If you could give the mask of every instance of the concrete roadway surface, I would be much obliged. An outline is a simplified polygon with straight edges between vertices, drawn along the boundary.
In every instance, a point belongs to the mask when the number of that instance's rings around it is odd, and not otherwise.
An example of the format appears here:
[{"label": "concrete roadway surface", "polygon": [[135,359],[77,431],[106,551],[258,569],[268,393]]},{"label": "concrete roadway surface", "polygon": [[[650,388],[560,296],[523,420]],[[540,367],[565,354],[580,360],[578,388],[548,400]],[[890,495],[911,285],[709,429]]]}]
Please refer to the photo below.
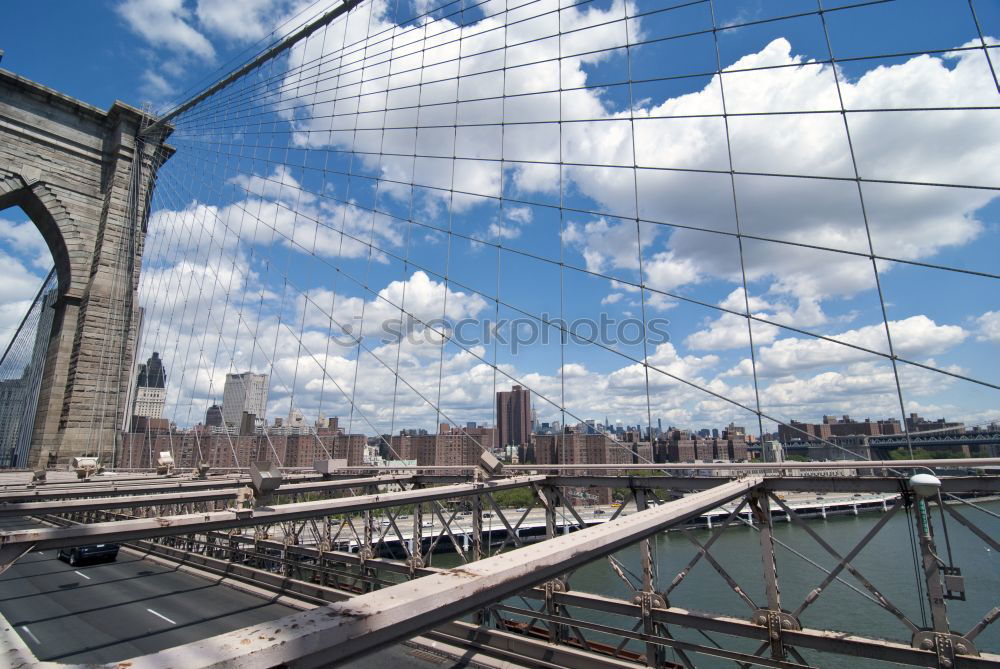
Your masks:
[{"label": "concrete roadway surface", "polygon": [[[0,612],[39,659],[61,662],[113,662],[179,645],[288,615],[296,610],[230,587],[218,582],[147,561],[122,551],[116,562],[88,563],[75,568],[58,559],[55,550],[27,554],[0,576]],[[451,662],[427,662],[405,646],[395,646],[349,665],[353,667],[383,666],[389,661],[396,669],[438,667]],[[38,525],[24,518],[0,519],[0,531]]]}]

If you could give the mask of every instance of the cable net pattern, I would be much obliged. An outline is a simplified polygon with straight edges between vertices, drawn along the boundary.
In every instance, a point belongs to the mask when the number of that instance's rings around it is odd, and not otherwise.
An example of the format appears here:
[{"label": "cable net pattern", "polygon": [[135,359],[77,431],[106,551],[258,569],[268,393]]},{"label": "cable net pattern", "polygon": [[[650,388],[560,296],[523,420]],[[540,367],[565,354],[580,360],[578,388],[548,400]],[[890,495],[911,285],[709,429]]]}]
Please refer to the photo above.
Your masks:
[{"label": "cable net pattern", "polygon": [[47,276],[0,358],[0,468],[22,468],[27,466],[31,438],[54,313],[53,306],[57,298],[58,280],[54,268]]},{"label": "cable net pattern", "polygon": [[393,436],[402,429],[453,430],[490,447],[469,423],[497,424],[496,391],[527,387],[538,422],[554,432],[589,419],[617,445],[616,421],[643,429],[740,426],[760,438],[793,421],[817,422],[827,413],[903,421],[911,412],[945,413],[971,423],[995,420],[1000,369],[986,351],[998,341],[996,198],[1000,138],[997,34],[1000,16],[988,3],[655,1],[574,2],[502,0],[437,4],[366,0],[173,119],[170,142],[177,150],[158,175],[146,242],[141,297],[144,311],[139,360],[158,350],[170,371],[164,415],[184,428],[204,421],[209,405],[222,405],[226,374],[250,371],[268,375],[267,417],[337,417],[346,433]]}]

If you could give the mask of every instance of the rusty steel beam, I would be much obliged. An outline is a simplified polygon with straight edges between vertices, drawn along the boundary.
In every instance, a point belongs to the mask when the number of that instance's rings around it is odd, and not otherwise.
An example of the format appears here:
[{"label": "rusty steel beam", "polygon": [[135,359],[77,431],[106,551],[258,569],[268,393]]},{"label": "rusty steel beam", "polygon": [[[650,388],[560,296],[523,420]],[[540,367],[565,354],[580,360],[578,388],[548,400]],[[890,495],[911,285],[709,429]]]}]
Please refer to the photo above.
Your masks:
[{"label": "rusty steel beam", "polygon": [[946,468],[973,469],[1000,466],[1000,458],[961,458],[957,459],[873,460],[815,461],[806,462],[790,461],[779,463],[747,462],[679,463],[649,463],[626,465],[592,464],[520,465],[506,465],[505,470],[512,471],[525,470],[555,472],[566,470],[604,470],[639,471],[662,470],[666,471],[721,470],[756,473],[769,472],[779,473],[784,470],[793,470],[872,469],[906,470],[916,468]]},{"label": "rusty steel beam", "polygon": [[[870,638],[807,628],[794,633],[798,647],[847,656],[868,658],[921,667],[932,665],[936,657],[934,652],[911,647],[898,641]],[[156,554],[174,554],[178,560],[190,559],[200,567],[215,560],[219,566],[212,573],[239,577],[243,571],[248,574],[248,580],[277,593],[290,592],[296,596],[307,596],[313,600],[340,601],[356,595],[322,587],[307,581],[295,581],[257,569],[191,554],[183,550],[155,545],[146,548]],[[762,642],[768,639],[768,629],[743,618],[671,606],[653,609],[652,616],[656,622]],[[574,590],[553,593],[554,601],[561,605],[635,619],[641,619],[641,606],[618,598]],[[281,542],[264,540],[262,544],[317,558],[325,556],[332,560],[359,564],[358,555],[331,551],[323,552],[311,547],[286,547]],[[983,653],[980,658],[961,657],[960,666],[991,667],[1000,661],[1000,655]],[[409,569],[400,562],[376,559],[380,568],[403,574]],[[529,600],[544,601],[544,590],[536,587],[524,590],[520,594]],[[456,623],[447,623],[423,635],[433,639],[439,633],[454,631]],[[495,632],[474,626],[461,628],[474,635],[489,634]],[[443,569],[426,567],[418,570],[420,577],[441,573]],[[523,637],[515,634],[509,642],[513,651]],[[541,642],[554,652],[564,647]],[[583,625],[587,624],[574,618],[574,624]]]},{"label": "rusty steel beam", "polygon": [[[872,638],[832,631],[805,628],[801,630],[782,631],[786,645],[852,657],[878,660],[916,667],[936,666],[936,652],[911,647],[907,644],[889,640]],[[721,614],[698,611],[675,606],[664,608],[654,608],[651,613],[654,620],[666,624],[764,642],[768,640],[768,627],[754,623],[749,620]],[[553,594],[553,599],[563,605],[582,608],[641,620],[641,607],[636,604],[606,596],[572,590]],[[957,667],[973,669],[994,669],[1000,665],[1000,655],[983,652],[978,657],[962,655]],[[543,594],[532,590],[521,593],[529,599],[542,600]],[[573,620],[583,626],[587,623]]]},{"label": "rusty steel beam", "polygon": [[[767,477],[763,485],[772,492],[878,493],[897,494],[900,490],[901,477],[803,476]],[[662,489],[685,491],[703,490],[733,479],[729,477],[666,476],[613,476],[579,475],[569,476],[556,474],[549,477],[550,484],[559,487],[596,487]],[[949,477],[941,476],[943,491],[953,493],[1000,492],[1000,476],[971,476]]]},{"label": "rusty steel beam", "polygon": [[523,476],[477,484],[459,484],[390,493],[379,493],[335,499],[285,504],[241,510],[229,510],[159,517],[112,521],[61,528],[33,528],[0,533],[0,569],[29,549],[44,550],[98,543],[109,543],[275,523],[459,497],[473,496],[492,491],[513,489],[544,481],[546,476]]},{"label": "rusty steel beam", "polygon": [[10,489],[0,492],[0,502],[20,502],[62,499],[79,499],[97,496],[111,496],[166,493],[190,490],[202,490],[235,488],[249,485],[250,477],[213,477],[205,480],[170,478],[153,479],[143,483],[120,483],[104,480],[70,486],[50,486],[45,484],[32,488]]},{"label": "rusty steel beam", "polygon": [[636,542],[748,493],[762,482],[760,478],[753,477],[727,483],[654,508],[567,535],[360,596],[341,603],[297,613],[278,620],[129,660],[131,669],[161,669],[167,667],[211,667],[276,666],[287,664],[303,667],[336,665],[445,623]]},{"label": "rusty steel beam", "polygon": [[105,510],[144,507],[149,506],[193,503],[228,500],[235,500],[239,494],[238,489],[222,489],[218,490],[197,491],[152,495],[88,498],[81,500],[66,500],[11,503],[0,503],[0,518],[25,516],[40,514],[63,514],[97,510]]},{"label": "rusty steel beam", "polygon": [[[209,490],[236,490],[251,484],[250,478],[213,480],[189,480],[169,482],[164,481],[153,485],[128,487],[108,486],[69,490],[31,489],[14,493],[0,493],[0,509],[6,508],[7,504],[76,499],[90,499],[94,497],[106,497],[130,495],[136,497],[143,495],[164,496],[188,491]],[[279,495],[325,491],[372,485],[379,485],[421,482],[426,484],[457,483],[469,480],[468,476],[418,476],[406,473],[366,477],[340,478],[300,477],[288,479],[273,493]]]},{"label": "rusty steel beam", "polygon": [[[63,514],[95,510],[105,510],[235,499],[240,489],[249,485],[249,481],[241,481],[223,488],[215,488],[203,491],[165,492],[153,494],[112,497],[84,497],[71,500],[37,501],[14,503],[0,502],[0,518],[44,513]],[[272,494],[280,496],[318,492],[325,492],[374,485],[413,483],[415,477],[407,475],[390,476],[354,479],[338,479],[301,483],[291,483],[282,485]]]}]

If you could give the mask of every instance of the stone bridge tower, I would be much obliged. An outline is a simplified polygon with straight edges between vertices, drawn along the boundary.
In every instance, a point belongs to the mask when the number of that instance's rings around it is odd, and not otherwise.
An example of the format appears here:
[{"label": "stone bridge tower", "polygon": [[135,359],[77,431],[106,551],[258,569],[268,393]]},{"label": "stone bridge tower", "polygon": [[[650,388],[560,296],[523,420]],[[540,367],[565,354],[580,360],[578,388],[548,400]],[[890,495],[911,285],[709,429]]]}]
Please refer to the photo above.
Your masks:
[{"label": "stone bridge tower", "polygon": [[99,454],[103,464],[112,464],[118,433],[126,414],[139,315],[136,296],[151,188],[158,168],[173,152],[163,141],[166,135],[139,139],[139,130],[153,121],[147,114],[118,101],[106,112],[0,69],[0,210],[18,205],[35,223],[51,251],[57,273],[59,295],[43,373],[29,457],[29,467],[61,464],[80,454]]}]

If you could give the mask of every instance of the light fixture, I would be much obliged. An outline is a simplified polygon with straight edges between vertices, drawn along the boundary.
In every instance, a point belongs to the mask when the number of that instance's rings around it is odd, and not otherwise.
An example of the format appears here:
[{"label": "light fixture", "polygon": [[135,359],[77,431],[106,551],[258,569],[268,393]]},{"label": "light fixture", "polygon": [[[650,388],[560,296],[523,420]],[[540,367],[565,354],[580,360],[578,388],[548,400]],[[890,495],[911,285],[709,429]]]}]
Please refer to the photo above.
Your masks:
[{"label": "light fixture", "polygon": [[484,450],[480,455],[478,465],[487,476],[497,476],[501,474],[503,470],[503,465],[499,459],[494,456],[491,452]]},{"label": "light fixture", "polygon": [[270,462],[266,461],[252,462],[250,474],[253,487],[258,497],[269,494],[278,488],[282,482],[282,475],[277,466]]},{"label": "light fixture", "polygon": [[99,471],[100,467],[96,457],[88,456],[73,457],[71,463],[79,479],[85,479]]},{"label": "light fixture", "polygon": [[938,492],[941,486],[941,482],[939,478],[931,474],[925,473],[919,473],[910,477],[909,482],[910,489],[920,498],[925,498],[935,496]]},{"label": "light fixture", "polygon": [[159,475],[166,475],[170,473],[174,466],[174,460],[171,453],[168,451],[161,451],[157,460],[157,464],[156,473]]}]

